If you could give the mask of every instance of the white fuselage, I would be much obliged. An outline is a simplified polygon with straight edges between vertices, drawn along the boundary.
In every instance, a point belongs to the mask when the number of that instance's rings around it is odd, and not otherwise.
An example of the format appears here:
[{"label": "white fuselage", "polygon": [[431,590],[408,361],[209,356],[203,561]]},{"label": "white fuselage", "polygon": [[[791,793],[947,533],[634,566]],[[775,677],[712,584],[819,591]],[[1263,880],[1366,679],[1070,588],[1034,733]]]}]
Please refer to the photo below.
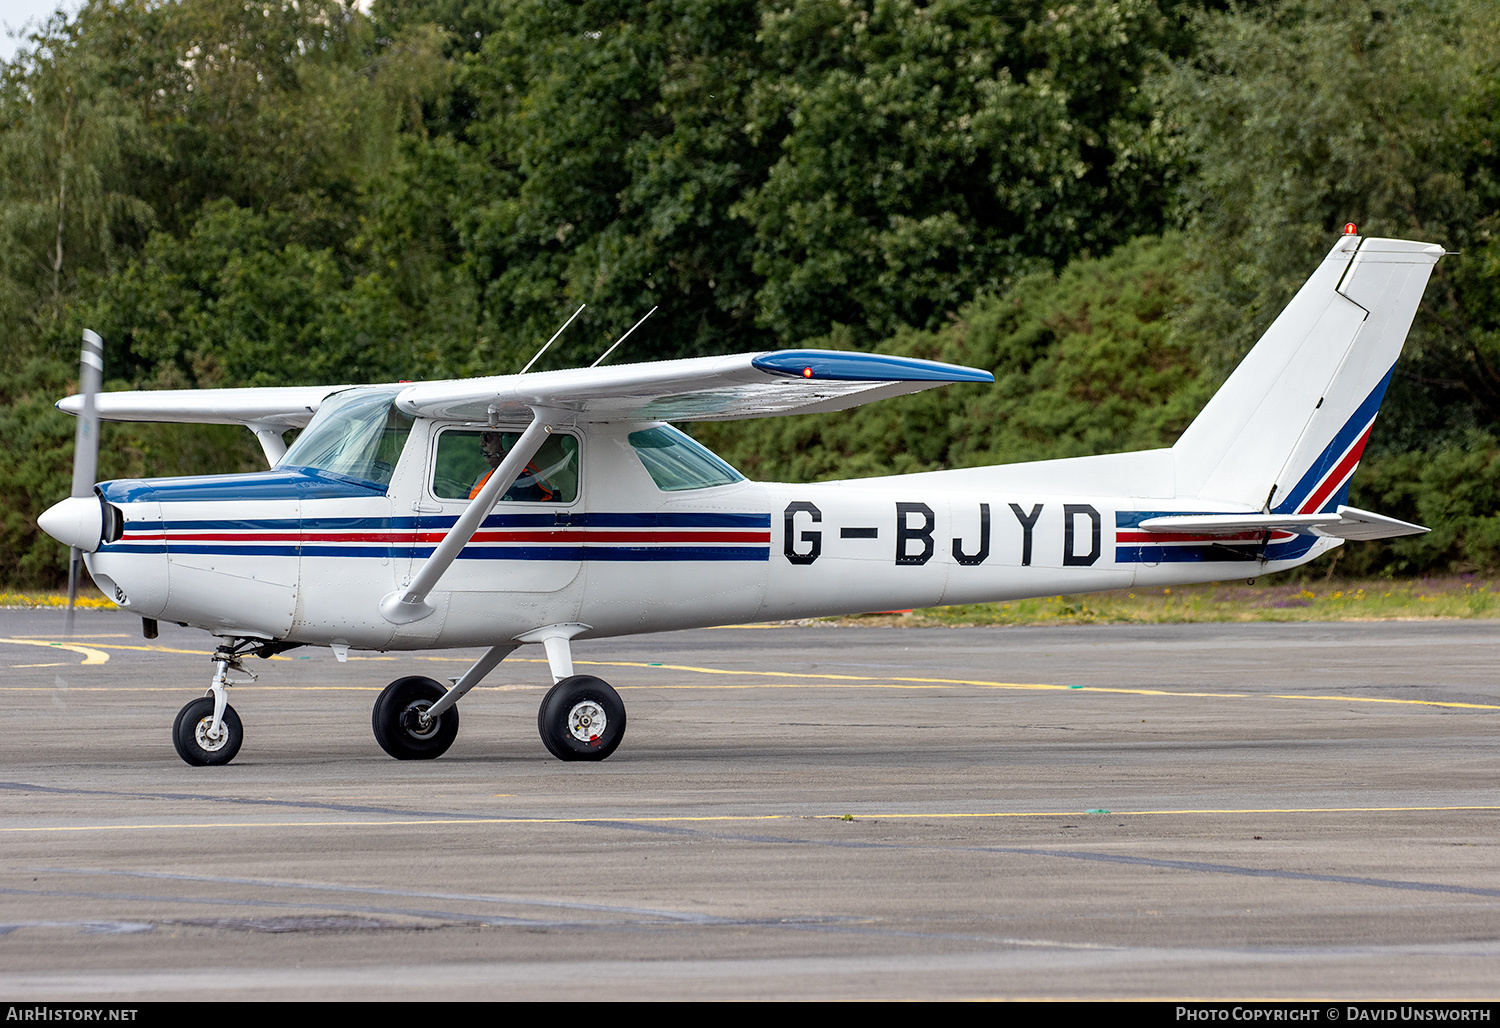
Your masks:
[{"label": "white fuselage", "polygon": [[1139,532],[1133,525],[1153,514],[1214,511],[1221,505],[1171,499],[1169,450],[811,485],[739,483],[674,492],[658,488],[627,440],[640,423],[594,424],[579,432],[578,496],[569,503],[500,502],[430,595],[435,613],[411,624],[393,625],[378,610],[380,597],[407,584],[468,502],[435,496],[432,469],[441,422],[417,419],[385,491],[345,479],[284,468],[255,475],[104,483],[101,494],[124,513],[124,535],[88,556],[89,571],[118,604],[143,617],[180,622],[224,635],[384,650],[494,645],[550,624],[582,624],[588,637],[1247,577],[1304,563],[1337,541],[1279,533],[1226,538]]}]

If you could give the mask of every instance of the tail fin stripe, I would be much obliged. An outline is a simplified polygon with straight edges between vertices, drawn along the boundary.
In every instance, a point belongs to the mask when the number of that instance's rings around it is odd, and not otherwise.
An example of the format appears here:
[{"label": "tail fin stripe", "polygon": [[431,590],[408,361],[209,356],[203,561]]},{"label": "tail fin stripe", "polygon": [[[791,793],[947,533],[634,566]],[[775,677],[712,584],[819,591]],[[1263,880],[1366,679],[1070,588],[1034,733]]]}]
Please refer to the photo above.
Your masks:
[{"label": "tail fin stripe", "polygon": [[1297,513],[1316,513],[1328,498],[1343,484],[1348,481],[1360,459],[1369,437],[1369,426],[1355,444]]},{"label": "tail fin stripe", "polygon": [[1342,480],[1346,479],[1361,455],[1370,430],[1394,371],[1394,364],[1356,410],[1298,482],[1273,509],[1275,513],[1306,513],[1316,509]]}]

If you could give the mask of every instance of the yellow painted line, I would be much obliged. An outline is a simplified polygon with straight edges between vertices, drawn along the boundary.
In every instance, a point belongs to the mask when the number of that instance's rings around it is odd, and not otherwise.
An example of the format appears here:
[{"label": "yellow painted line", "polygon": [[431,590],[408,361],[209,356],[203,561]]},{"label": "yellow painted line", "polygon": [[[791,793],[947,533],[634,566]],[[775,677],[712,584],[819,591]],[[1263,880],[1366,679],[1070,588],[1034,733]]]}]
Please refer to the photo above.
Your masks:
[{"label": "yellow painted line", "polygon": [[[155,652],[201,656],[211,656],[213,651],[201,650],[176,649],[163,646],[146,645],[100,644],[99,649]],[[65,644],[49,641],[42,637],[33,637],[24,639],[0,639],[0,643],[13,643],[31,645],[43,645],[56,646]]]},{"label": "yellow painted line", "polygon": [[[259,686],[252,683],[237,683],[232,687],[238,691],[253,690],[257,692],[317,692],[334,691],[379,692],[384,686]],[[148,687],[142,686],[83,686],[69,685],[68,693],[89,693],[162,692],[180,694],[192,686],[187,685]],[[0,686],[0,692],[44,692],[49,693],[57,691],[55,687],[18,687]],[[541,688],[541,686],[529,686],[528,688]]]},{"label": "yellow painted line", "polygon": [[788,627],[787,623],[777,622],[769,622],[765,623],[739,624],[726,625],[706,626],[700,630],[753,629],[775,629]]},{"label": "yellow painted line", "polygon": [[96,665],[108,662],[110,656],[101,649],[88,647],[73,643],[28,639],[0,638],[0,643],[39,646],[60,649],[84,655],[83,665]]},{"label": "yellow painted line", "polygon": [[[153,645],[99,644],[101,649],[161,653],[211,657],[215,651],[210,650],[184,649]],[[35,645],[61,645],[58,643],[50,642],[41,637],[27,639],[0,639],[0,643],[12,642]],[[379,660],[388,661],[398,659],[390,656],[351,656],[349,660]],[[266,659],[278,661],[298,660],[302,658],[290,657],[276,654]],[[447,658],[456,660],[463,659],[467,664],[473,661],[461,658]]]},{"label": "yellow painted line", "polygon": [[[1165,690],[1159,689],[1002,682],[987,680],[852,675],[716,668],[643,662],[574,660],[575,666],[649,668],[717,676],[743,676],[784,679],[784,683],[759,682],[742,685],[650,685],[614,686],[621,691],[643,689],[761,689],[794,688],[813,681],[869,688],[896,689],[927,689],[961,686],[1011,690],[1058,691],[1164,697],[1247,699],[1269,698],[1421,706],[1458,709],[1500,710],[1500,704],[1312,694],[1262,694]],[[60,647],[98,655],[98,659],[86,659],[83,664],[104,663],[109,657],[99,649],[28,639],[0,639],[4,642]],[[210,651],[168,649],[164,647],[111,645],[103,648],[212,656]],[[310,691],[377,691],[380,686],[358,687],[315,686],[286,688]],[[421,660],[472,664],[472,657],[421,656]],[[545,658],[511,658],[508,663],[547,664]],[[392,661],[397,657],[381,656],[352,659]],[[488,690],[518,688],[513,686],[479,686]],[[240,688],[267,689],[284,688],[241,685]],[[36,691],[24,688],[13,690],[0,687],[0,691]],[[277,654],[272,660],[294,660]]]},{"label": "yellow painted line", "polygon": [[1417,705],[1477,709],[1500,709],[1500,706],[1446,701],[1431,701],[1374,697],[1352,697],[1332,695],[1302,694],[1267,694],[1269,698],[1321,700],[1367,703],[1379,703],[1403,705]]},{"label": "yellow painted line", "polygon": [[[876,687],[935,687],[959,685],[1003,689],[1062,691],[1152,696],[1199,698],[1257,698],[1254,694],[1225,692],[1197,692],[1156,689],[999,682],[995,681],[887,676],[876,677],[755,670],[721,669],[636,662],[612,662],[574,661],[575,665],[609,666],[647,668],[653,667],[711,675],[744,675],[806,680],[839,681],[862,685],[887,682],[901,684]],[[1264,698],[1307,699],[1499,710],[1500,705],[1436,701],[1306,694],[1267,694]],[[701,688],[701,686],[650,686],[650,688]],[[788,687],[764,684],[739,688],[767,688]],[[540,659],[528,662],[547,663]]]},{"label": "yellow painted line", "polygon": [[1500,811],[1500,805],[1457,805],[1451,806],[1344,807],[1336,808],[1221,808],[1149,810],[1111,810],[1106,813],[1083,810],[937,813],[865,813],[810,815],[736,815],[607,816],[555,818],[517,817],[356,820],[150,823],[136,824],[0,828],[0,834],[98,831],[167,830],[362,827],[425,827],[447,825],[576,825],[602,821],[631,824],[764,822],[768,821],[843,820],[848,816],[856,820],[991,818],[1076,818],[1128,816],[1305,814],[1485,811]]},{"label": "yellow painted line", "polygon": [[[1159,816],[1164,815],[1252,815],[1256,814],[1438,812],[1465,811],[1500,811],[1500,805],[1459,805],[1451,806],[1350,807],[1332,808],[1216,808],[1155,810],[1059,811],[942,813],[853,813],[854,819],[920,819],[973,818],[1063,817]],[[807,815],[811,818],[842,820],[845,814],[832,815]]]},{"label": "yellow painted line", "polygon": [[583,824],[604,820],[614,823],[650,823],[670,821],[746,821],[801,820],[801,816],[783,815],[746,815],[742,816],[665,817],[491,818],[467,818],[360,821],[228,822],[220,823],[202,822],[113,825],[87,825],[0,829],[1,833],[198,829],[267,828],[387,827],[448,825],[551,824]]}]

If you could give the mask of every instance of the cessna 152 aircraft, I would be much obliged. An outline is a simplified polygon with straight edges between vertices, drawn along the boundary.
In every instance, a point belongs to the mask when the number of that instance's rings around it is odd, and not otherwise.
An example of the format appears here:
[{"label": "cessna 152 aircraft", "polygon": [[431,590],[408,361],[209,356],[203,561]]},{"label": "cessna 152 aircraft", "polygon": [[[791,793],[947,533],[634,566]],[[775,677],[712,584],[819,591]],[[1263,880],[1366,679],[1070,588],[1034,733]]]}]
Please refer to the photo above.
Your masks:
[{"label": "cessna 152 aircraft", "polygon": [[[74,495],[42,514],[40,527],[82,554],[95,583],[153,633],[160,618],[204,629],[221,639],[208,694],[184,706],[173,728],[177,752],[191,765],[227,764],[241,747],[242,726],[225,693],[244,655],[268,656],[302,644],[381,651],[486,646],[486,652],[449,688],[427,677],[400,677],[381,693],[371,717],[378,744],[401,760],[439,757],[458,732],[458,701],[519,645],[541,643],[555,683],[539,707],[538,728],[548,750],[562,760],[603,760],[622,742],[627,715],[617,692],[599,678],[573,673],[570,640],[735,623],[1217,580],[1292,569],[1346,540],[1398,536],[1427,529],[1346,506],[1348,486],[1441,246],[1359,237],[1352,226],[1174,446],[1157,450],[816,484],[753,483],[669,423],[833,411],[950,382],[992,382],[989,372],[920,360],[847,352],[793,350],[414,384],[109,393],[96,396],[99,337],[87,333],[82,393],[58,404],[81,419]],[[261,440],[270,471],[222,476],[92,482],[95,408],[102,419],[244,424]],[[281,433],[302,429],[288,450]]]}]

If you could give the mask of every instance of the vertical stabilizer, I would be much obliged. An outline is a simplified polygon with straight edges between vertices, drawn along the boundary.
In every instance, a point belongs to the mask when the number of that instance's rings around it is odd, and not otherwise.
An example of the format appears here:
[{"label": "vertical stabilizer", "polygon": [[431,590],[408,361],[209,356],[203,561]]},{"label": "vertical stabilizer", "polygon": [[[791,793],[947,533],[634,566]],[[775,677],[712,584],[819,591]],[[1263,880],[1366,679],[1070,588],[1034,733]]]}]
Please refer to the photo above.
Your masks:
[{"label": "vertical stabilizer", "polygon": [[1280,513],[1328,511],[1346,498],[1348,481],[1358,461],[1433,266],[1444,252],[1441,246],[1403,240],[1369,239],[1345,235],[1173,447],[1178,496],[1228,501]]}]

